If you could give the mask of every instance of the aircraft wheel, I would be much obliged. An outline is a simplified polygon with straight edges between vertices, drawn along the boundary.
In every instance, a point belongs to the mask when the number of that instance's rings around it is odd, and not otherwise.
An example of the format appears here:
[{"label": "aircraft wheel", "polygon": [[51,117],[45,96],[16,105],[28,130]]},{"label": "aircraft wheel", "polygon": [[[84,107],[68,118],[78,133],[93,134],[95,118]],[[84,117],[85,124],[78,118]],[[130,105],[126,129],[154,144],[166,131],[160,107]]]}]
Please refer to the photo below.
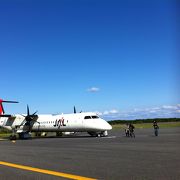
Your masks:
[{"label": "aircraft wheel", "polygon": [[108,132],[107,131],[103,131],[101,135],[103,137],[104,137],[108,136]]},{"label": "aircraft wheel", "polygon": [[36,137],[40,137],[41,136],[41,132],[36,132],[35,135]]},{"label": "aircraft wheel", "polygon": [[61,132],[56,132],[56,136],[59,137],[60,137],[64,134]]}]

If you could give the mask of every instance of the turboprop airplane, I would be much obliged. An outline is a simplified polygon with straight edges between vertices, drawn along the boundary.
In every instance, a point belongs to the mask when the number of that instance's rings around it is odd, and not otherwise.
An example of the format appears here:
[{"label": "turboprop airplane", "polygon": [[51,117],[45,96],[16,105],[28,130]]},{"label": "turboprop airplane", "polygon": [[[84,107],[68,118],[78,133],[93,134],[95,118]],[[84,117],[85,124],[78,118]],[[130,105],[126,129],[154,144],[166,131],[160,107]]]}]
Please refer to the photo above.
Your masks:
[{"label": "turboprop airplane", "polygon": [[65,114],[53,115],[49,114],[37,115],[36,112],[32,114],[30,114],[29,108],[27,105],[27,115],[23,115],[19,114],[15,115],[8,115],[4,114],[4,109],[2,103],[5,102],[14,103],[18,103],[15,101],[6,101],[0,100],[0,127],[7,129],[12,131],[11,139],[16,139],[16,135],[18,134],[20,139],[24,139],[32,137],[31,136],[31,132],[41,133],[42,132],[56,132],[57,136],[60,135],[65,132],[87,132],[89,135],[94,136],[108,136],[108,132],[107,131],[112,129],[112,126],[107,122],[103,119],[99,117],[96,113],[90,112],[86,112],[76,113],[75,106],[74,109],[74,113],[70,114]]}]

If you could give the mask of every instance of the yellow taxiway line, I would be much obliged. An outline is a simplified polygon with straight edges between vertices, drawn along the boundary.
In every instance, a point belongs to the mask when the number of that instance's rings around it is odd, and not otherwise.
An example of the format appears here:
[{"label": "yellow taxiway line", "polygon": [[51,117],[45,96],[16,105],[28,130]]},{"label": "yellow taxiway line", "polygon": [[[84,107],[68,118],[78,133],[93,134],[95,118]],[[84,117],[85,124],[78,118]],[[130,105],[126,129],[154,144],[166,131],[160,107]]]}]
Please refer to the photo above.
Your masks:
[{"label": "yellow taxiway line", "polygon": [[45,174],[57,176],[66,178],[70,179],[79,180],[95,180],[97,179],[91,178],[80,176],[70,174],[58,172],[49,170],[41,169],[28,166],[20,165],[6,162],[2,161],[0,161],[0,165],[2,165],[15,168],[21,169],[29,171],[37,172]]}]

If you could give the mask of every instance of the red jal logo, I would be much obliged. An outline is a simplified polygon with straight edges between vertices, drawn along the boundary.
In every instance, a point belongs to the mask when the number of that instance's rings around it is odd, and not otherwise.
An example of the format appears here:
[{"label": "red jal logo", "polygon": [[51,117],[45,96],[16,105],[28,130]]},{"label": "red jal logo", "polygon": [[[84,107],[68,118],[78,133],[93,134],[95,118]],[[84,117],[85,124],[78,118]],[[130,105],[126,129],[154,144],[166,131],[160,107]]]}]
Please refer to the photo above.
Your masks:
[{"label": "red jal logo", "polygon": [[59,119],[56,120],[54,125],[52,126],[60,128],[60,126],[66,126],[66,124],[64,122],[64,118],[62,116],[62,118],[58,120]]}]

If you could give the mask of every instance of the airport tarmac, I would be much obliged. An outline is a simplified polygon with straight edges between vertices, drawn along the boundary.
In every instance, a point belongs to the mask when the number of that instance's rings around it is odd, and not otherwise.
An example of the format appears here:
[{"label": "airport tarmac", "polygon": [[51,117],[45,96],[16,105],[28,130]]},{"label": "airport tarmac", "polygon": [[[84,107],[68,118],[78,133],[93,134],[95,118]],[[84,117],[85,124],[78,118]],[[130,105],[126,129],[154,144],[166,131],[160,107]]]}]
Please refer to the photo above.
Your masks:
[{"label": "airport tarmac", "polygon": [[[169,128],[165,129],[160,129],[159,136],[155,137],[153,134],[153,129],[135,129],[136,138],[128,138],[124,136],[124,130],[111,130],[108,137],[100,138],[94,138],[82,133],[78,136],[73,137],[55,138],[50,137],[46,138],[27,140],[18,140],[14,142],[8,141],[0,141],[0,180],[32,180],[46,180],[69,179],[77,179],[81,180],[85,179],[116,180],[142,180],[176,180],[180,179],[180,128]],[[46,174],[51,170],[52,174]]]}]

